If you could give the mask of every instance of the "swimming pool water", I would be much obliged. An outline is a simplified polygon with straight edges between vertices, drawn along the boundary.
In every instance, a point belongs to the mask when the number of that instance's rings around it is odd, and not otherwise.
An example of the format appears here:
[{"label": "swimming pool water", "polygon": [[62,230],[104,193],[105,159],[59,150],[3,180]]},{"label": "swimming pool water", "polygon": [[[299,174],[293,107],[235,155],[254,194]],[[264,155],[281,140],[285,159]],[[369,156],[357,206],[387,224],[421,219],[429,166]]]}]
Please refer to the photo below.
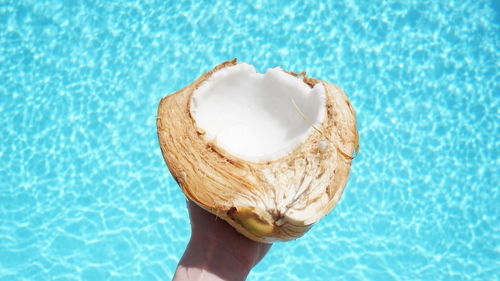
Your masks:
[{"label": "swimming pool water", "polygon": [[357,112],[361,149],[353,164],[351,178],[339,205],[304,237],[294,242],[276,244],[251,274],[248,280],[500,280],[499,107],[499,13],[496,1],[282,1],[278,4],[264,1],[89,1],[5,1],[0,1],[0,261],[0,280],[169,280],[189,238],[189,224],[183,196],[163,162],[156,137],[155,118],[159,99],[184,87],[219,63],[234,58],[255,65],[260,71],[277,66],[337,84],[345,90]]}]

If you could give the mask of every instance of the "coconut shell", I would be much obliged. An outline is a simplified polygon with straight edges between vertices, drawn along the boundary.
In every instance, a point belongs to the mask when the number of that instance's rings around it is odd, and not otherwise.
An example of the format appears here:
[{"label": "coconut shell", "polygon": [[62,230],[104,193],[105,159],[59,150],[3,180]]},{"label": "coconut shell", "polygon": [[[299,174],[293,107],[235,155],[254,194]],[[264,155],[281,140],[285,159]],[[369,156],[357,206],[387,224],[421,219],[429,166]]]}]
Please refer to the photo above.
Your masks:
[{"label": "coconut shell", "polygon": [[[197,127],[190,110],[191,97],[196,89],[215,72],[237,64],[236,60],[222,63],[180,91],[161,100],[158,110],[157,127],[159,142],[164,159],[171,173],[186,196],[204,209],[226,221],[242,234],[255,241],[262,242],[289,241],[302,236],[321,218],[329,213],[338,202],[346,185],[353,156],[358,148],[358,136],[354,111],[344,92],[338,87],[325,82],[300,76],[311,88],[317,83],[322,83],[325,89],[326,101],[325,117],[322,123],[305,141],[284,157],[263,163],[250,162],[231,155],[215,143],[208,141],[204,138],[204,131]],[[298,76],[294,73],[287,72],[291,75]]]}]

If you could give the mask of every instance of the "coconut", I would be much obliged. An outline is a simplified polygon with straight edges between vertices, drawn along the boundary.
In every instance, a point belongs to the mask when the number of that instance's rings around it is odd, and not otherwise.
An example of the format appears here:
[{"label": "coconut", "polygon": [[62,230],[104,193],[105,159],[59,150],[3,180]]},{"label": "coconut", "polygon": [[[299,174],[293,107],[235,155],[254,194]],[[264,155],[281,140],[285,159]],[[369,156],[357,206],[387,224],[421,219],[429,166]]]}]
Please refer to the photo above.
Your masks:
[{"label": "coconut", "polygon": [[331,84],[277,68],[267,70],[265,74],[260,74],[249,64],[237,63],[236,59],[221,64],[182,90],[161,100],[158,110],[157,127],[159,142],[164,159],[171,173],[186,196],[204,209],[226,221],[238,231],[250,239],[260,242],[289,241],[302,236],[311,226],[329,213],[338,202],[345,188],[353,156],[358,150],[358,136],[354,111],[344,92],[338,87]]}]

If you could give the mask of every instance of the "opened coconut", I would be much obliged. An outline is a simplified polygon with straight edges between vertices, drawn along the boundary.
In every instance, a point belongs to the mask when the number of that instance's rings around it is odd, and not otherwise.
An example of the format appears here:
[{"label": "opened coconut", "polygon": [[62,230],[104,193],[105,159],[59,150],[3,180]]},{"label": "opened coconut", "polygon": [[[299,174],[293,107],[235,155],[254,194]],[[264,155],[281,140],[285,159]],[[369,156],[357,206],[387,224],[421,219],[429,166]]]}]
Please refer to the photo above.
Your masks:
[{"label": "opened coconut", "polygon": [[223,219],[248,238],[261,242],[285,241],[299,238],[318,220],[329,213],[339,200],[346,185],[353,155],[358,150],[358,136],[353,108],[342,90],[334,85],[276,68],[270,69],[264,74],[257,73],[252,66],[233,60],[220,65],[180,91],[162,99],[158,110],[157,127],[160,146],[167,166],[186,196],[204,209]]}]

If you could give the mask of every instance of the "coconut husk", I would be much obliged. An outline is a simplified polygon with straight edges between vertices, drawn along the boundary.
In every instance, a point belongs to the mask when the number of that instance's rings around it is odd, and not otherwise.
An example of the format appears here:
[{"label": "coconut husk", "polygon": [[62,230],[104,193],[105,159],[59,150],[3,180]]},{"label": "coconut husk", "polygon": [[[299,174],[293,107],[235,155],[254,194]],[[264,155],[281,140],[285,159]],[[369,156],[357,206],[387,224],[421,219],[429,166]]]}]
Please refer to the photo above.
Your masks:
[{"label": "coconut husk", "polygon": [[[158,108],[157,127],[159,142],[164,159],[172,175],[186,196],[202,208],[226,221],[242,234],[255,241],[262,242],[287,241],[301,237],[315,223],[330,212],[339,200],[345,188],[353,156],[358,150],[358,136],[354,111],[347,97],[340,88],[329,83],[306,77],[302,73],[299,77],[312,88],[317,83],[323,83],[326,97],[326,108],[324,120],[305,141],[284,157],[263,163],[250,162],[232,155],[213,142],[204,139],[205,132],[198,127],[191,114],[190,105],[192,95],[212,74],[224,68],[235,66],[238,63],[234,60],[220,64],[211,71],[204,74],[190,85],[176,93],[162,99]],[[286,72],[297,77],[296,73]]]}]

